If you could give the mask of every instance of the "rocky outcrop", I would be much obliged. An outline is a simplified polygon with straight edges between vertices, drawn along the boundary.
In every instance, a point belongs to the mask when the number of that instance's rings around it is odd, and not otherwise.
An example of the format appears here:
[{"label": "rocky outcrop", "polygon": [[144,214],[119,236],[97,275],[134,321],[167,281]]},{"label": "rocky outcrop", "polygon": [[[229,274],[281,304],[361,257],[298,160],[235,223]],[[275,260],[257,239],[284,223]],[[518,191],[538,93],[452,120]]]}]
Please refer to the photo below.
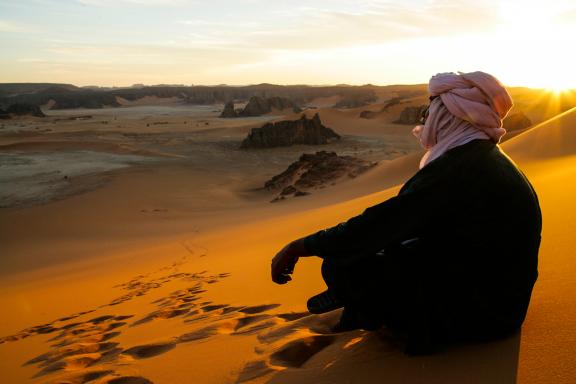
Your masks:
[{"label": "rocky outcrop", "polygon": [[[253,96],[270,102],[271,108],[284,109],[294,106],[299,113],[298,107],[318,98],[327,98],[337,95],[346,100],[342,104],[349,105],[356,105],[358,100],[368,100],[373,99],[375,90],[382,87],[370,87],[342,85],[332,86],[318,86],[294,85],[284,86],[272,84],[259,84],[244,86],[229,86],[225,85],[205,86],[161,85],[126,87],[85,87],[79,88],[69,84],[31,83],[22,84],[14,83],[0,83],[0,105],[4,106],[15,103],[27,103],[42,106],[50,102],[54,109],[73,108],[86,108],[121,107],[116,98],[133,101],[146,97],[171,98],[175,97],[188,104],[201,105],[223,104],[231,100],[250,100]],[[245,113],[269,113],[261,110],[251,112],[251,106]],[[264,111],[269,111],[265,104]]]},{"label": "rocky outcrop", "polygon": [[394,97],[394,98],[387,100],[387,101],[383,106],[381,110],[382,111],[386,111],[391,107],[399,104],[403,102],[401,97]]},{"label": "rocky outcrop", "polygon": [[377,116],[377,112],[367,110],[363,110],[359,115],[360,118],[369,119],[371,119]]},{"label": "rocky outcrop", "polygon": [[259,128],[253,128],[249,134],[243,141],[241,145],[242,149],[257,148],[267,148],[293,145],[298,144],[317,145],[326,144],[334,140],[340,139],[340,136],[331,129],[323,125],[318,114],[315,114],[313,118],[309,119],[303,114],[301,118],[297,120],[288,120],[272,123],[268,123]]},{"label": "rocky outcrop", "polygon": [[222,112],[220,115],[221,118],[233,118],[238,117],[238,116],[234,108],[234,101],[230,101],[226,103]]},{"label": "rocky outcrop", "polygon": [[360,107],[365,106],[376,101],[377,99],[375,92],[372,90],[364,90],[361,92],[355,92],[343,95],[342,99],[335,104],[333,108],[343,109],[356,108]]},{"label": "rocky outcrop", "polygon": [[531,126],[532,124],[531,120],[522,112],[519,112],[508,115],[503,121],[503,126],[507,131],[512,132],[522,130]]},{"label": "rocky outcrop", "polygon": [[350,156],[340,156],[333,152],[320,151],[313,154],[304,154],[295,162],[290,165],[285,171],[280,174],[275,176],[265,183],[265,188],[271,191],[279,191],[278,195],[272,202],[282,200],[289,196],[303,196],[309,194],[312,189],[322,188],[330,184],[333,184],[340,180],[355,177],[376,165],[377,163],[364,160]]},{"label": "rocky outcrop", "polygon": [[26,116],[45,117],[45,115],[42,111],[39,106],[31,104],[21,103],[10,104],[5,110],[0,110],[0,118],[8,118],[12,116]]},{"label": "rocky outcrop", "polygon": [[121,106],[114,95],[102,92],[94,91],[85,91],[81,92],[76,92],[53,94],[48,95],[54,102],[50,109],[54,110],[63,109],[74,109],[78,108],[95,109],[99,109],[107,107],[117,107]]},{"label": "rocky outcrop", "polygon": [[272,109],[281,110],[291,108],[295,112],[299,112],[300,110],[290,99],[282,97],[275,97],[265,98],[254,96],[250,98],[248,104],[244,108],[239,114],[241,116],[260,116],[268,113],[272,111]]},{"label": "rocky outcrop", "polygon": [[393,122],[399,124],[416,124],[420,123],[420,117],[422,112],[428,105],[422,105],[420,106],[413,106],[404,108],[401,113],[398,119]]}]

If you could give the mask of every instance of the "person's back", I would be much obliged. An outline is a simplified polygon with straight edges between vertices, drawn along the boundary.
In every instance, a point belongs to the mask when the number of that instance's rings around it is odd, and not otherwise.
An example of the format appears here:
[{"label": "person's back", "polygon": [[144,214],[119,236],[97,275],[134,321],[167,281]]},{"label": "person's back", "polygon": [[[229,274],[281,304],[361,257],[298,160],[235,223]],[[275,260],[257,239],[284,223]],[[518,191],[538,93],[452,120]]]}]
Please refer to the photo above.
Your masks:
[{"label": "person's back", "polygon": [[[434,187],[450,198],[452,209],[446,210],[422,236],[420,248],[425,248],[424,257],[428,259],[421,264],[427,271],[426,293],[435,304],[442,307],[438,326],[451,328],[443,331],[467,337],[484,337],[517,329],[524,319],[530,298],[532,288],[537,278],[537,259],[541,227],[541,215],[536,195],[529,182],[511,160],[490,140],[475,140],[451,150],[429,164],[425,169],[427,174],[425,178],[445,185]],[[409,181],[400,193],[407,193],[422,186],[415,186]],[[417,173],[413,179],[421,178]]]}]

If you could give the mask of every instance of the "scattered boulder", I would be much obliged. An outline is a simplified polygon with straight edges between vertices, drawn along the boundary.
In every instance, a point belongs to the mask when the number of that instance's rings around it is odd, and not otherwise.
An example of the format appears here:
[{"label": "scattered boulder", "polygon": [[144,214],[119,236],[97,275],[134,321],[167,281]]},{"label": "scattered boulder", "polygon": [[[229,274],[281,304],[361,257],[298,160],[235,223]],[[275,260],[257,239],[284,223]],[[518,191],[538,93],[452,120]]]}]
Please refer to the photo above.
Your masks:
[{"label": "scattered boulder", "polygon": [[401,113],[398,119],[393,122],[399,124],[407,124],[405,125],[413,124],[417,124],[420,122],[420,118],[421,114],[428,105],[422,105],[420,106],[413,106],[404,108]]},{"label": "scattered boulder", "polygon": [[313,154],[303,154],[297,161],[293,163],[283,172],[275,176],[265,183],[264,187],[271,191],[280,191],[277,197],[271,201],[275,202],[286,199],[290,195],[297,197],[310,194],[309,189],[315,189],[322,188],[329,184],[333,184],[344,178],[353,178],[376,165],[377,163],[364,160],[351,156],[340,156],[333,152],[319,151]]},{"label": "scattered boulder", "polygon": [[359,116],[361,118],[368,119],[372,119],[377,116],[377,112],[366,110],[365,110],[361,112]]},{"label": "scattered boulder", "polygon": [[257,96],[252,96],[244,109],[238,115],[243,117],[254,116],[260,116],[268,113],[272,111],[272,109],[282,110],[290,108],[296,113],[301,112],[300,108],[295,105],[290,99],[282,97],[276,97],[264,98]]},{"label": "scattered boulder", "polygon": [[503,121],[503,126],[506,130],[510,132],[522,130],[531,126],[532,124],[531,120],[522,112],[519,112],[508,115]]},{"label": "scattered boulder", "polygon": [[402,103],[402,98],[398,97],[394,97],[394,98],[388,100],[384,105],[381,110],[381,111],[385,111],[387,110],[391,107],[399,104]]},{"label": "scattered boulder", "polygon": [[33,104],[25,103],[15,103],[10,105],[4,110],[0,110],[0,116],[3,118],[8,118],[12,116],[22,116],[26,115],[38,117],[44,117],[46,116],[42,111],[39,106]]},{"label": "scattered boulder", "polygon": [[317,112],[313,118],[309,119],[303,114],[299,120],[288,120],[272,123],[268,123],[259,128],[253,128],[249,134],[243,141],[241,145],[241,149],[258,148],[267,148],[293,145],[298,144],[317,145],[326,144],[334,140],[340,139],[340,136],[331,129],[322,124]]},{"label": "scattered boulder", "polygon": [[234,101],[230,101],[226,103],[222,112],[220,115],[221,118],[233,118],[238,117],[238,116],[234,108]]}]

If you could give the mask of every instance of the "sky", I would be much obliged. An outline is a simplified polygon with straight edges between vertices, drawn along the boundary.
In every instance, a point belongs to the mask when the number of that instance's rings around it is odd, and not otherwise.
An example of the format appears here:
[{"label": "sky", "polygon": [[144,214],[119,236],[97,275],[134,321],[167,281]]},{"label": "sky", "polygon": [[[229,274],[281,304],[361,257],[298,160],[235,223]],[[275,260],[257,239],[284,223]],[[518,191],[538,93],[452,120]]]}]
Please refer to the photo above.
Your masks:
[{"label": "sky", "polygon": [[409,84],[426,83],[435,73],[480,70],[493,74],[506,85],[559,89],[576,87],[576,0],[523,1],[469,0],[458,1],[438,0],[82,0],[0,0],[0,82],[55,82],[79,85],[124,86],[135,84],[222,84],[239,85],[263,83],[288,84]]}]

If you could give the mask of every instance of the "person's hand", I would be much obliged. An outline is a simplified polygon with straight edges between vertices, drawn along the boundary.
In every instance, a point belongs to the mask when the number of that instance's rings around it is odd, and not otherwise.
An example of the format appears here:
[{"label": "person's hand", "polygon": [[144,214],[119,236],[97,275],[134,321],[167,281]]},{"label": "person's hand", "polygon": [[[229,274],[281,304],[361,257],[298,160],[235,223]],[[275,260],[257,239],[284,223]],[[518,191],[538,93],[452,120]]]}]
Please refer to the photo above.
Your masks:
[{"label": "person's hand", "polygon": [[309,255],[304,246],[302,238],[290,243],[277,253],[272,260],[271,271],[273,283],[284,284],[291,280],[292,280],[291,275],[300,256],[309,256]]}]

